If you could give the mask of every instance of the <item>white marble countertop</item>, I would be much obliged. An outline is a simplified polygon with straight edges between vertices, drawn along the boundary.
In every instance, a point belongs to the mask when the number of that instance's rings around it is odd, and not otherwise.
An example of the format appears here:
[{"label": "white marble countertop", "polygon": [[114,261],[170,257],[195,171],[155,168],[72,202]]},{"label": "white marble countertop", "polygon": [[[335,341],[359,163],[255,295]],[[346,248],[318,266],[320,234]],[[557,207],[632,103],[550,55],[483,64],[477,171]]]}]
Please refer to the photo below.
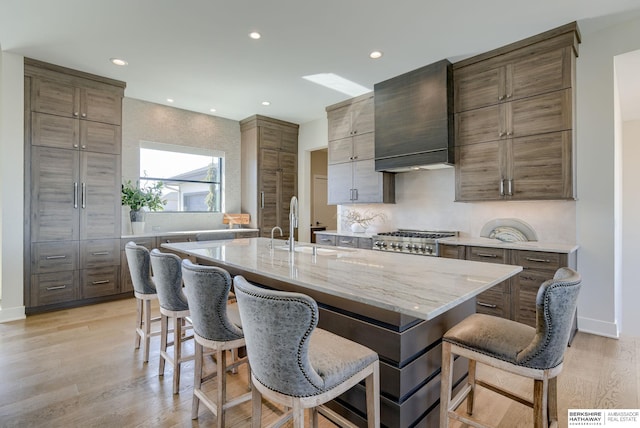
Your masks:
[{"label": "white marble countertop", "polygon": [[132,235],[125,235],[121,236],[121,239],[137,238],[142,237],[174,236],[189,235],[201,233],[220,233],[235,232],[233,233],[242,232],[259,232],[259,229],[239,228],[234,228],[232,229],[226,228],[224,229],[196,230],[186,231],[155,231],[142,234]]},{"label": "white marble countertop", "polygon": [[324,230],[320,231],[314,231],[315,234],[322,234],[338,236],[358,237],[365,238],[373,238],[371,237],[376,234],[372,233],[368,233],[366,232],[362,233],[358,233],[350,231],[337,232],[336,230]]},{"label": "white marble countertop", "polygon": [[209,241],[163,244],[162,247],[192,255],[231,268],[253,273],[313,290],[427,320],[432,319],[463,302],[518,273],[523,269],[517,266],[402,254],[351,248],[324,246],[317,246],[317,255],[312,255],[312,244],[298,243],[297,252],[290,254],[287,246],[276,240],[274,249],[269,248],[270,238],[242,238],[231,241]]},{"label": "white marble countertop", "polygon": [[510,249],[549,252],[564,253],[569,254],[578,250],[578,245],[574,244],[553,243],[533,241],[523,242],[504,242],[496,239],[480,237],[475,238],[459,237],[452,237],[450,238],[442,238],[437,240],[440,244],[456,245],[475,246]]}]

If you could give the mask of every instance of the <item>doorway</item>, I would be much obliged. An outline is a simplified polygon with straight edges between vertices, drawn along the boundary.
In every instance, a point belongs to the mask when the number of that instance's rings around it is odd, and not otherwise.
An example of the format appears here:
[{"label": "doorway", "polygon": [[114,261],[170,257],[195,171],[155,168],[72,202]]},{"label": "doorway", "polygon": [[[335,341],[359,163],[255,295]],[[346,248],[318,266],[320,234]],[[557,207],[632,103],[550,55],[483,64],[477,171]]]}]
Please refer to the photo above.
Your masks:
[{"label": "doorway", "polygon": [[327,179],[328,149],[322,149],[311,152],[311,167],[310,171],[311,179],[311,205],[310,209],[311,219],[311,226],[310,237],[311,242],[315,242],[314,230],[337,230],[337,206],[327,204]]}]

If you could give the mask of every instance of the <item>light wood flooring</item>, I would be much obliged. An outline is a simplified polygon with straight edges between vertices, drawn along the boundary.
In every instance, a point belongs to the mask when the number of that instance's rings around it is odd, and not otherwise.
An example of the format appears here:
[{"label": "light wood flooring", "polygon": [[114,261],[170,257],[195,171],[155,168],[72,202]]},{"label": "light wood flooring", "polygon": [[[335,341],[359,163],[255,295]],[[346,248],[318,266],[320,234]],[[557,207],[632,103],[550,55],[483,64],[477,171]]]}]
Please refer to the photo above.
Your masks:
[{"label": "light wood flooring", "polygon": [[[164,377],[158,377],[159,337],[152,337],[150,363],[143,364],[141,350],[134,350],[135,299],[113,302],[31,316],[24,320],[0,324],[0,427],[206,427],[215,426],[214,416],[201,405],[199,420],[191,421],[191,391],[193,383],[193,362],[184,363],[179,395],[172,394],[171,368],[167,365]],[[567,408],[640,408],[640,338],[624,338],[617,340],[579,333],[565,355],[565,367],[558,380],[560,427],[567,426]],[[476,417],[498,427],[520,427],[533,426],[529,409],[480,388],[476,398]],[[523,394],[531,394],[530,382],[479,366],[477,375],[508,386]],[[250,402],[228,411],[227,427],[249,427],[251,413]],[[243,368],[237,375],[231,375],[227,393],[232,395],[245,391],[247,376]],[[263,424],[274,420],[279,409],[263,402]],[[321,427],[332,427],[331,423],[321,418]]]}]

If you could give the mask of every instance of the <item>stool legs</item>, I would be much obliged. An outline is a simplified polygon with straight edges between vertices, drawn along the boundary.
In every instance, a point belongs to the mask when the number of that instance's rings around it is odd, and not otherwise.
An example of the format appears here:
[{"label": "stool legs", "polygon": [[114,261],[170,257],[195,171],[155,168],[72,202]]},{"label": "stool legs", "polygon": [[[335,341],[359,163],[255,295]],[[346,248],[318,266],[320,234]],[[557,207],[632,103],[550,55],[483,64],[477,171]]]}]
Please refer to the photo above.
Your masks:
[{"label": "stool legs", "polygon": [[149,358],[149,353],[151,333],[151,301],[148,299],[144,299],[136,298],[137,302],[136,329],[135,350],[140,348],[141,339],[144,339],[144,363],[148,362]]},{"label": "stool legs", "polygon": [[452,382],[452,372],[453,356],[451,352],[451,345],[447,342],[442,341],[442,349],[443,353],[441,367],[441,372],[440,417],[440,428],[449,428],[449,403],[451,402],[452,394],[451,388]]}]

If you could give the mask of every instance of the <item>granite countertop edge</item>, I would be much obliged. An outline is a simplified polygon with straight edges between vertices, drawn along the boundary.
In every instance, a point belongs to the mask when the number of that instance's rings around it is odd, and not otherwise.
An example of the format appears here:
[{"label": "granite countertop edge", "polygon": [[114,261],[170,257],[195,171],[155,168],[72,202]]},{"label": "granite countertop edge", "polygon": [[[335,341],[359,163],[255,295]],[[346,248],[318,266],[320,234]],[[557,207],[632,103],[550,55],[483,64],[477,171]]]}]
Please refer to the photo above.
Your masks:
[{"label": "granite countertop edge", "polygon": [[467,237],[451,237],[438,239],[437,242],[441,244],[454,245],[477,246],[495,248],[536,251],[552,252],[569,254],[578,250],[579,245],[575,244],[559,243],[533,241],[523,242],[505,242],[495,239],[480,237],[475,238]]}]

